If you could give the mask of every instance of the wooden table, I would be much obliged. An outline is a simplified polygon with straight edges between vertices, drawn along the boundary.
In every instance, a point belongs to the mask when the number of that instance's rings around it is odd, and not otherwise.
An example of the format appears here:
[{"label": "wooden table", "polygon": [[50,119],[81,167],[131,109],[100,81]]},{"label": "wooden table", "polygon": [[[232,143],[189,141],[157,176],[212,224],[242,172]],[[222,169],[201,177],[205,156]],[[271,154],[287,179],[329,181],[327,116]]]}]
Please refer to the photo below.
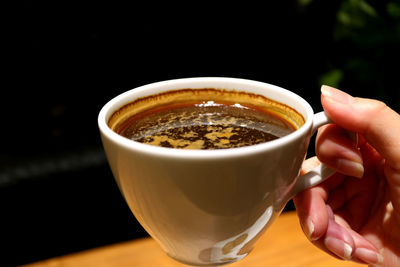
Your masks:
[{"label": "wooden table", "polygon": [[[336,266],[351,266],[355,267],[361,265],[350,262],[342,261],[332,258],[312,245],[305,237],[299,225],[297,217],[294,212],[289,212],[281,215],[278,219],[267,231],[256,244],[255,249],[246,257],[242,260],[231,265],[233,267],[263,267],[274,266],[278,267],[283,266],[297,267],[304,266],[310,267],[317,266],[325,267]],[[136,240],[93,249],[73,254],[50,259],[26,265],[26,267],[77,267],[81,266],[88,267],[108,267],[112,266],[119,267],[154,267],[182,267],[186,266],[171,259],[165,254],[154,240],[150,238]]]}]

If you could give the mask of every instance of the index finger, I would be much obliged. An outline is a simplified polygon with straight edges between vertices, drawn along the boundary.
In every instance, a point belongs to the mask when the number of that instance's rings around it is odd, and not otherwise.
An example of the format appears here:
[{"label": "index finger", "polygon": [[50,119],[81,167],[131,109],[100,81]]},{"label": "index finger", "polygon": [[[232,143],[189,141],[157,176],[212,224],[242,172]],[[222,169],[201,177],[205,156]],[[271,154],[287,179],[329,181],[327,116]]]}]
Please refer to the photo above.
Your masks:
[{"label": "index finger", "polygon": [[400,171],[400,115],[395,112],[382,102],[375,100],[360,98],[355,98],[339,90],[326,86],[321,87],[322,94],[321,101],[325,111],[332,120],[343,128],[356,132],[361,133],[372,146],[384,157],[391,168]]}]

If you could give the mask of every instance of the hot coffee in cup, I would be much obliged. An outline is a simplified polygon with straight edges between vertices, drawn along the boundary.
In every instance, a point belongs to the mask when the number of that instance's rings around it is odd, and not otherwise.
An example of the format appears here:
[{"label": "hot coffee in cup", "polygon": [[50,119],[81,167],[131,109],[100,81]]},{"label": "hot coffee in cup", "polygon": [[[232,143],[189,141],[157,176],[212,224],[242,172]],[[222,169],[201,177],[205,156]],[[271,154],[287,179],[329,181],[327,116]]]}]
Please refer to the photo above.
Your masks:
[{"label": "hot coffee in cup", "polygon": [[161,82],[142,86],[119,95],[106,104],[100,112],[98,122],[105,151],[115,179],[125,199],[136,218],[169,256],[181,262],[192,265],[223,265],[239,260],[248,254],[257,240],[281,212],[288,200],[297,193],[324,180],[332,173],[322,165],[299,178],[301,166],[306,154],[310,138],[317,128],[330,121],[323,112],[315,114],[309,104],[299,96],[285,89],[269,84],[255,81],[231,78],[189,78]]}]

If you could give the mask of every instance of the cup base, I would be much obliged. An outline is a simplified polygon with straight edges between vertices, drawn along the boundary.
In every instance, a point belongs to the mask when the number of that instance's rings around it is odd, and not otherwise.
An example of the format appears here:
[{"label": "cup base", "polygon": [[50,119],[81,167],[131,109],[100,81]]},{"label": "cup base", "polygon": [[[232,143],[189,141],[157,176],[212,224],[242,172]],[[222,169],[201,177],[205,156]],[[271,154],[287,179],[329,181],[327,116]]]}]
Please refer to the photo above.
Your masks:
[{"label": "cup base", "polygon": [[249,254],[247,253],[244,255],[239,256],[235,258],[231,258],[226,260],[227,261],[216,262],[212,262],[196,263],[190,262],[176,258],[167,253],[168,256],[174,260],[183,264],[195,267],[202,267],[206,266],[210,267],[217,266],[222,266],[234,263],[242,259],[246,256]]}]

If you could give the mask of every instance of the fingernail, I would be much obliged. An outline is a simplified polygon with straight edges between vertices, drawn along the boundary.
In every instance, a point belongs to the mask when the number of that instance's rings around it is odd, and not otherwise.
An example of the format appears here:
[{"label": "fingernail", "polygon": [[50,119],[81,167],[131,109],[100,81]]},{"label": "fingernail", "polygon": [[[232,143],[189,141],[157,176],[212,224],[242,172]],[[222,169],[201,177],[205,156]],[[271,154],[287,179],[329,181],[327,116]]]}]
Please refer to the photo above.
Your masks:
[{"label": "fingernail", "polygon": [[344,246],[344,259],[349,260],[351,260],[352,248],[351,246],[345,243]]},{"label": "fingernail", "polygon": [[312,237],[312,235],[314,232],[314,224],[312,222],[310,217],[308,217],[305,222],[305,223],[302,224],[302,228],[307,237],[310,241],[314,241],[316,239]]},{"label": "fingernail", "polygon": [[326,247],[332,252],[341,258],[345,260],[351,260],[352,251],[352,247],[349,244],[345,243],[341,240],[335,238],[329,237],[327,237],[324,242]]},{"label": "fingernail", "polygon": [[344,92],[334,88],[326,85],[322,85],[321,90],[322,95],[336,102],[347,104],[351,102],[353,98],[353,97],[348,94]]},{"label": "fingernail", "polygon": [[362,164],[357,162],[346,159],[338,159],[336,162],[338,170],[339,170],[347,175],[359,178],[362,178],[364,174],[364,168]]},{"label": "fingernail", "polygon": [[369,264],[371,264],[375,266],[379,266],[383,264],[383,256],[380,254],[374,251],[364,248],[357,248],[355,251],[354,255],[356,255],[360,260],[364,261]]}]

